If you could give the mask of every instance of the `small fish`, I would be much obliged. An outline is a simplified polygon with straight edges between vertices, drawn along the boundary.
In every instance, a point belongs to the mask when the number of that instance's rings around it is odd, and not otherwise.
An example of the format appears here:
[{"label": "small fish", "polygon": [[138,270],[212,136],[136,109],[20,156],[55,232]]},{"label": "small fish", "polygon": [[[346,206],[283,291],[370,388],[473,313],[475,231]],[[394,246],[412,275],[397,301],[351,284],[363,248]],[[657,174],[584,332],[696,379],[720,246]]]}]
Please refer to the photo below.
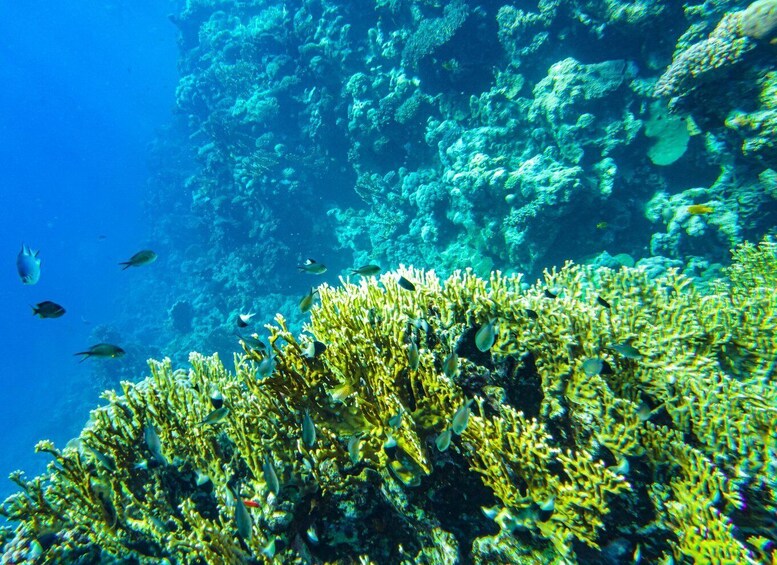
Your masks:
[{"label": "small fish", "polygon": [[274,356],[268,354],[260,361],[257,367],[257,377],[261,379],[267,378],[271,376],[274,370],[275,366],[275,361]]},{"label": "small fish", "polygon": [[428,321],[423,318],[408,318],[408,325],[424,332],[425,333],[429,333],[430,327]]},{"label": "small fish", "polygon": [[475,336],[475,343],[477,348],[482,352],[486,352],[490,350],[495,341],[495,326],[496,319],[492,318],[491,320],[480,327]]},{"label": "small fish", "polygon": [[276,542],[274,537],[262,548],[261,553],[266,557],[272,560],[276,553]]},{"label": "small fish", "polygon": [[17,271],[23,284],[28,285],[36,284],[40,278],[40,269],[41,261],[38,257],[40,251],[34,251],[26,245],[22,243],[22,247],[17,257]]},{"label": "small fish", "polygon": [[312,259],[308,258],[303,264],[298,266],[298,271],[305,272],[311,274],[322,274],[327,271],[327,267],[323,264],[316,261]]},{"label": "small fish", "polygon": [[251,541],[252,535],[252,519],[242,498],[238,494],[237,492],[232,492],[235,508],[235,513],[234,517],[237,531],[240,538],[247,542]]},{"label": "small fish", "polygon": [[714,209],[707,205],[695,204],[693,205],[689,205],[687,208],[688,213],[692,215],[704,215],[712,213]]},{"label": "small fish", "polygon": [[228,407],[223,406],[219,408],[212,411],[201,421],[196,425],[214,425],[223,421],[228,415],[230,411]]},{"label": "small fish", "polygon": [[210,397],[211,403],[214,409],[220,409],[223,405],[223,396],[219,389],[214,386],[211,390]]},{"label": "small fish", "polygon": [[638,543],[633,553],[633,563],[638,564],[641,562],[641,547],[639,543]]},{"label": "small fish", "polygon": [[608,222],[604,221],[601,221],[597,223],[595,227],[599,230],[603,230],[607,229],[608,225]]},{"label": "small fish", "polygon": [[315,443],[316,439],[316,432],[314,423],[308,411],[306,409],[302,422],[302,440],[304,445],[309,448],[312,448]]},{"label": "small fish", "polygon": [[403,410],[400,408],[398,412],[394,415],[389,418],[387,423],[391,428],[398,429],[401,425],[403,417]]},{"label": "small fish", "polygon": [[603,360],[600,358],[588,358],[582,362],[581,367],[585,375],[589,377],[593,377],[600,374],[603,368]]},{"label": "small fish", "polygon": [[238,327],[243,328],[247,327],[249,325],[250,321],[256,314],[250,312],[245,314],[238,314],[236,322]]},{"label": "small fish", "polygon": [[545,297],[549,299],[553,299],[557,298],[558,294],[557,292],[553,292],[546,288],[543,293]]},{"label": "small fish", "polygon": [[351,270],[351,274],[358,275],[365,277],[370,276],[376,276],[381,272],[381,268],[377,265],[372,264],[368,264]]},{"label": "small fish", "polygon": [[148,468],[148,460],[143,460],[139,462],[134,464],[133,468],[137,470],[147,470]]},{"label": "small fish", "polygon": [[538,320],[539,316],[536,311],[527,308],[526,310],[525,308],[525,313],[527,317],[533,320]]},{"label": "small fish", "polygon": [[319,540],[315,526],[312,523],[311,525],[306,532],[306,534],[311,543],[315,545],[319,544]]},{"label": "small fish", "polygon": [[359,434],[355,434],[349,439],[348,446],[348,451],[349,457],[351,461],[354,465],[358,463],[361,459],[361,437]]},{"label": "small fish", "polygon": [[416,342],[412,341],[408,344],[408,348],[407,352],[409,368],[414,371],[418,369],[420,362],[420,355]]},{"label": "small fish", "polygon": [[610,309],[611,307],[610,303],[600,296],[599,297],[598,295],[596,300],[599,305],[607,309]]},{"label": "small fish", "polygon": [[312,340],[305,348],[302,354],[305,358],[310,359],[315,359],[326,351],[326,345],[321,342],[316,340]]},{"label": "small fish", "polygon": [[451,425],[452,432],[460,436],[466,429],[471,412],[470,406],[474,400],[468,399],[456,412],[453,417]]},{"label": "small fish", "polygon": [[32,307],[33,311],[33,315],[37,315],[42,319],[51,319],[58,318],[64,315],[66,311],[64,307],[51,301],[44,301]]},{"label": "small fish", "polygon": [[623,475],[627,475],[630,470],[630,465],[628,459],[623,455],[618,462],[618,464],[612,469],[617,473]]},{"label": "small fish", "polygon": [[452,379],[458,374],[459,362],[459,358],[455,351],[452,351],[446,358],[443,362],[442,369],[443,367],[443,372],[448,379]]},{"label": "small fish", "polygon": [[128,261],[118,263],[123,266],[122,270],[125,270],[131,267],[137,267],[153,263],[158,258],[157,254],[151,250],[141,250],[133,255]]},{"label": "small fish", "polygon": [[148,448],[155,460],[163,465],[167,465],[167,461],[162,451],[161,441],[155,428],[152,424],[148,423],[144,429],[144,436],[146,444]]},{"label": "small fish", "polygon": [[202,486],[206,484],[211,481],[210,477],[206,474],[199,470],[195,470],[195,484],[198,486]]},{"label": "small fish", "polygon": [[249,499],[242,499],[246,507],[255,508],[261,508],[261,504],[259,502]]},{"label": "small fish", "polygon": [[240,339],[251,349],[255,351],[261,352],[265,352],[267,350],[267,346],[256,334],[249,336],[242,336],[236,333],[235,335]]},{"label": "small fish", "polygon": [[623,357],[627,359],[631,359],[634,360],[639,359],[643,356],[637,349],[625,341],[620,343],[612,345],[611,348]]},{"label": "small fish", "polygon": [[452,438],[452,428],[447,428],[440,434],[439,434],[435,441],[437,448],[440,452],[445,452],[449,448]]},{"label": "small fish", "polygon": [[312,287],[309,292],[300,300],[299,304],[299,308],[302,313],[308,312],[312,307],[314,302],[315,296],[318,292],[318,290]]},{"label": "small fish", "polygon": [[414,291],[416,287],[413,283],[403,276],[399,276],[397,283],[399,287],[408,291]]},{"label": "small fish", "polygon": [[555,506],[555,496],[550,496],[547,500],[543,502],[538,504],[537,520],[540,522],[545,522],[550,519],[553,513]]},{"label": "small fish", "polygon": [[115,345],[107,343],[100,343],[90,347],[85,351],[76,353],[73,355],[82,355],[84,356],[81,361],[91,357],[104,358],[119,358],[125,355],[126,352],[121,348]]},{"label": "small fish", "polygon": [[356,391],[353,386],[350,382],[346,382],[339,385],[330,390],[329,393],[333,401],[338,402],[345,402],[343,401]]},{"label": "small fish", "polygon": [[273,464],[269,457],[266,456],[262,465],[263,475],[268,488],[276,497],[280,491],[280,484]]},{"label": "small fish", "polygon": [[636,413],[638,418],[642,423],[650,419],[653,413],[649,405],[645,402],[641,402],[638,407]]},{"label": "small fish", "polygon": [[116,468],[114,460],[109,456],[88,445],[84,445],[84,446],[106,470],[113,472]]}]

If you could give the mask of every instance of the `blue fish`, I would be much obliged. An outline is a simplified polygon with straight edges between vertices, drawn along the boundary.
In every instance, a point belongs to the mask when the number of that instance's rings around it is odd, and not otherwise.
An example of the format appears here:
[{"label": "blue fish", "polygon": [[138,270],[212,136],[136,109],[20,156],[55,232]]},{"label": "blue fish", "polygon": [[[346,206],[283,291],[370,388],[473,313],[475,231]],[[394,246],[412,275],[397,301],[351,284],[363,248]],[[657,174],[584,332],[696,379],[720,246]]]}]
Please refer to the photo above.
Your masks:
[{"label": "blue fish", "polygon": [[31,285],[37,283],[40,277],[40,265],[41,261],[38,257],[39,251],[34,251],[23,243],[22,248],[17,257],[17,270],[23,284]]}]

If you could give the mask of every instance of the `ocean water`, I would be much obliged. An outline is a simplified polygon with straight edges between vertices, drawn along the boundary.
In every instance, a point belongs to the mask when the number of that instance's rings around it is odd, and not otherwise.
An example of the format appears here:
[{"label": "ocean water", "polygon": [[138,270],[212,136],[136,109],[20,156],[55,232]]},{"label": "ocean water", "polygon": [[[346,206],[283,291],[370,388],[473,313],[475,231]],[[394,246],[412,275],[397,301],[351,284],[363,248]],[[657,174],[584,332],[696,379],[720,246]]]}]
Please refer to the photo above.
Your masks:
[{"label": "ocean water", "polygon": [[[53,486],[44,506],[37,497],[11,496],[2,510],[23,523],[17,531],[0,527],[3,561],[36,562],[255,562],[276,557],[280,562],[471,563],[754,563],[774,561],[777,500],[776,271],[777,185],[777,9],[773,3],[724,0],[691,5],[680,2],[451,0],[124,0],[50,4],[34,0],[0,10],[0,179],[0,435],[0,500],[19,489],[4,477],[14,469],[40,474],[52,455],[32,453],[35,442],[48,437],[61,449],[102,405],[80,442],[60,456]],[[15,271],[21,243],[41,252],[41,281],[25,287]],[[494,283],[487,294],[468,278],[458,303],[436,291],[436,276],[457,285],[463,270]],[[100,341],[126,349],[122,358],[82,360],[73,355]],[[52,321],[33,318],[29,305],[46,300],[61,303],[68,314]],[[118,264],[143,248],[157,252],[156,262],[123,271]],[[739,248],[732,290],[716,285]],[[128,380],[128,398],[98,399]],[[172,360],[148,379],[147,359]],[[582,266],[556,274],[566,260]],[[203,363],[192,351],[221,358]],[[312,311],[301,307],[312,292]]]},{"label": "ocean water", "polygon": [[[13,486],[5,477],[16,468],[34,475],[42,471],[48,459],[31,451],[38,439],[50,438],[61,445],[80,431],[99,390],[89,362],[81,363],[73,354],[90,346],[94,327],[115,322],[136,273],[121,272],[118,263],[149,243],[149,223],[143,205],[148,173],[149,146],[157,130],[168,122],[172,112],[176,79],[176,32],[166,16],[175,6],[164,2],[79,2],[57,3],[36,1],[4,4],[0,8],[0,81],[4,86],[0,94],[0,255],[4,258],[0,272],[0,378],[2,392],[0,470],[0,491],[5,497]],[[22,243],[40,251],[42,270],[40,282],[32,287],[21,284],[14,263]],[[32,316],[30,305],[50,299],[64,306],[67,312],[61,319],[41,320]]]}]

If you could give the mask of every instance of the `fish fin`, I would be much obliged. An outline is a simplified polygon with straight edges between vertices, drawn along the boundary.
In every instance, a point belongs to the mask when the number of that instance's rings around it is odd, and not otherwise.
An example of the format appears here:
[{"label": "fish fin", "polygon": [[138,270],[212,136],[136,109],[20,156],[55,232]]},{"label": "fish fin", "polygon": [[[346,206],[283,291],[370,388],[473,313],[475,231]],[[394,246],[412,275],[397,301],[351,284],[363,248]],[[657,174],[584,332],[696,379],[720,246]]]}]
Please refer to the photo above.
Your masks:
[{"label": "fish fin", "polygon": [[117,264],[124,266],[122,268],[122,270],[125,270],[132,266],[132,263],[128,261],[126,262],[121,262]]},{"label": "fish fin", "polygon": [[84,352],[78,352],[74,354],[75,356],[79,355],[83,355],[84,357],[81,358],[79,362],[82,362],[88,358],[92,355],[91,352],[86,351]]},{"label": "fish fin", "polygon": [[39,309],[36,306],[30,305],[33,311],[33,315],[39,315],[40,313]]}]

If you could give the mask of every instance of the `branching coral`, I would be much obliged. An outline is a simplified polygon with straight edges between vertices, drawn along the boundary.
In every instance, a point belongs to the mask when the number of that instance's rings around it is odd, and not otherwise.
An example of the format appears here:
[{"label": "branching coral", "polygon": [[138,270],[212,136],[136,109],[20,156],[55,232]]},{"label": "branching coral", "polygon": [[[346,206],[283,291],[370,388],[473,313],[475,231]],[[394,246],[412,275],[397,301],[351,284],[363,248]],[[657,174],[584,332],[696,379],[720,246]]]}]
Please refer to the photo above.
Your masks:
[{"label": "branching coral", "polygon": [[[488,280],[460,271],[442,282],[431,272],[409,269],[335,287],[322,285],[304,335],[294,337],[280,315],[269,327],[269,345],[249,339],[231,374],[217,359],[192,354],[190,371],[175,371],[169,361],[151,364],[151,376],[138,384],[122,383],[122,396],[109,391],[78,440],[61,450],[44,441],[37,448],[53,457],[45,477],[28,481],[13,475],[22,490],[5,502],[2,513],[20,524],[13,535],[3,532],[7,560],[135,559],[140,562],[244,562],[248,560],[336,560],[360,555],[363,562],[419,562],[434,554],[441,559],[471,545],[473,560],[492,554],[497,542],[487,540],[497,522],[504,547],[523,546],[506,560],[576,560],[584,551],[601,558],[611,542],[627,535],[651,562],[670,555],[679,560],[749,563],[768,556],[774,533],[767,518],[777,507],[774,478],[777,449],[777,391],[774,368],[777,321],[775,244],[737,248],[728,277],[701,293],[690,280],[672,271],[654,281],[636,269],[610,270],[568,265],[524,291],[521,277],[492,273]],[[444,490],[451,477],[467,489]],[[453,526],[451,515],[467,526]]]}]

